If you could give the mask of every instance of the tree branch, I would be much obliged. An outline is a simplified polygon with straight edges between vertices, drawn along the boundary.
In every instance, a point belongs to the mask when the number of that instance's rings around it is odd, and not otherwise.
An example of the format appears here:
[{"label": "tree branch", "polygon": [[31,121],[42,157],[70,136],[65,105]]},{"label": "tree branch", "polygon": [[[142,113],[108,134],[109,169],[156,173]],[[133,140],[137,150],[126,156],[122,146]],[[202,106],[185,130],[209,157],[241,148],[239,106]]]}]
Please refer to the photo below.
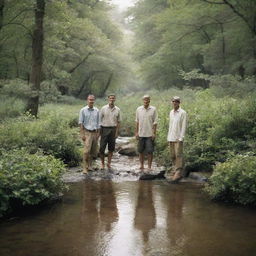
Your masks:
[{"label": "tree branch", "polygon": [[33,9],[31,8],[28,8],[21,10],[19,13],[9,20],[6,24],[12,23],[14,20],[24,12],[29,11],[33,11]]},{"label": "tree branch", "polygon": [[92,53],[90,52],[86,55],[88,56],[86,56],[81,60],[83,61],[81,61],[74,67],[69,70],[68,73],[73,73],[81,64],[85,62]]},{"label": "tree branch", "polygon": [[21,23],[13,22],[11,23],[3,24],[3,26],[1,27],[12,25],[17,25],[23,27],[28,33],[31,37],[32,39],[33,37],[31,30],[27,27]]},{"label": "tree branch", "polygon": [[227,0],[223,0],[225,4],[229,6],[235,14],[236,14],[241,18],[244,20],[244,21],[248,26],[253,33],[256,34],[256,31],[254,30],[253,25],[252,27],[248,19],[241,13],[236,9],[234,5],[233,5]]},{"label": "tree branch", "polygon": [[207,0],[201,0],[201,1],[212,4],[226,4],[223,2],[218,2]]}]

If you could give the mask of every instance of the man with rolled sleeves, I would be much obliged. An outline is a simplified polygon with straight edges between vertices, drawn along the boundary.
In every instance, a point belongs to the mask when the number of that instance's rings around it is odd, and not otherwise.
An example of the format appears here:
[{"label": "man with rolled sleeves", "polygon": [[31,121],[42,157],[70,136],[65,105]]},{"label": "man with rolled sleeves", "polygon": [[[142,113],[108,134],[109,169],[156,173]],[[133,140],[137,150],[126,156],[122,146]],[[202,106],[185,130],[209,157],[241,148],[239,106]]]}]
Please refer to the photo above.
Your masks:
[{"label": "man with rolled sleeves", "polygon": [[100,132],[101,136],[100,143],[100,151],[101,165],[101,169],[105,169],[105,151],[107,144],[108,146],[108,157],[107,168],[111,170],[111,164],[113,153],[115,149],[115,142],[117,137],[118,137],[120,127],[121,117],[120,110],[116,105],[115,107],[115,102],[116,98],[114,94],[109,94],[108,97],[108,104],[102,107],[100,111],[100,124],[101,128]]},{"label": "man with rolled sleeves", "polygon": [[79,116],[80,134],[82,139],[84,143],[83,166],[83,174],[87,174],[88,172],[92,170],[92,160],[97,157],[98,150],[97,146],[99,135],[99,111],[95,106],[94,108],[95,96],[90,94],[87,98],[87,106],[83,107],[80,111]]},{"label": "man with rolled sleeves", "polygon": [[155,107],[150,105],[150,96],[148,95],[144,95],[142,99],[143,99],[143,105],[137,108],[136,113],[136,120],[135,118],[136,123],[135,136],[138,141],[138,148],[140,164],[140,168],[143,172],[144,168],[144,157],[146,153],[148,157],[148,170],[149,172],[152,168],[152,164],[154,148],[154,142],[156,135],[157,122],[158,116],[157,111]]},{"label": "man with rolled sleeves", "polygon": [[[174,172],[174,175],[171,180],[172,183],[176,183],[182,178],[183,174],[183,168],[184,164],[183,157],[183,143],[185,135],[187,123],[187,112],[180,108],[180,97],[176,96],[175,95],[172,99],[172,101],[173,109],[171,110],[169,115],[170,119],[169,124],[169,128],[167,140],[168,140],[170,146],[170,150],[172,163],[172,168]],[[171,179],[168,173],[167,175],[167,179]]]}]

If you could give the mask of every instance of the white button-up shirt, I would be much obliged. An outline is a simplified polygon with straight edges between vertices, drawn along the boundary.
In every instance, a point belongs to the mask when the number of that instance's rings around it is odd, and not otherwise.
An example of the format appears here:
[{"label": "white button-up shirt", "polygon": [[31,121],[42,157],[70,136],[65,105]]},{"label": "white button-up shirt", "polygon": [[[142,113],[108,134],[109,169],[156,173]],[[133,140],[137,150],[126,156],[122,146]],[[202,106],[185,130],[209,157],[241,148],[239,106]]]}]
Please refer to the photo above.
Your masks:
[{"label": "white button-up shirt", "polygon": [[141,106],[137,108],[136,113],[136,117],[135,121],[139,123],[138,132],[139,137],[152,137],[153,135],[153,125],[157,124],[158,115],[155,107],[153,106],[149,106],[147,109],[143,106]]},{"label": "white button-up shirt", "polygon": [[117,125],[121,120],[120,109],[116,106],[115,106],[112,108],[108,105],[103,106],[100,111],[100,125],[104,127],[116,127]]},{"label": "white button-up shirt", "polygon": [[183,109],[179,108],[179,109],[175,111],[174,109],[170,111],[170,116],[169,114],[170,119],[169,126],[169,130],[167,140],[170,142],[181,141],[185,140],[184,139],[187,123],[187,114]]}]

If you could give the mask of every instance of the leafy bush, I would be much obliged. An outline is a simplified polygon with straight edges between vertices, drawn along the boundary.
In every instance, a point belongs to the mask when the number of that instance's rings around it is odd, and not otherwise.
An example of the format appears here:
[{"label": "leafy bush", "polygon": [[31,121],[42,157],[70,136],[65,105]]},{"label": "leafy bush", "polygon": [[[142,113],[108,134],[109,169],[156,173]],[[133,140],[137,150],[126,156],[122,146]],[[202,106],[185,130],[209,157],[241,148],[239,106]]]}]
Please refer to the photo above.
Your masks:
[{"label": "leafy bush", "polygon": [[[188,128],[186,133],[184,150],[186,161],[186,167],[188,171],[211,171],[216,162],[223,162],[231,155],[241,152],[252,151],[256,152],[255,137],[256,136],[255,129],[256,118],[255,114],[256,110],[256,100],[253,95],[241,100],[234,99],[229,97],[219,98],[215,97],[211,90],[197,91],[192,101],[186,98],[181,106],[188,112]],[[172,108],[163,102],[158,106],[159,118],[157,142],[156,153],[161,162],[167,165],[170,164],[169,148],[166,140],[169,123],[169,112]]]},{"label": "leafy bush", "polygon": [[45,156],[39,153],[31,155],[23,149],[21,150],[15,150],[3,153],[1,153],[0,166],[0,217],[5,213],[12,211],[15,207],[23,205],[36,205],[47,199],[54,197],[64,190],[66,187],[61,179],[62,174],[65,170],[65,166],[60,160],[56,159],[52,156]]},{"label": "leafy bush", "polygon": [[0,96],[0,122],[1,122],[7,118],[11,118],[19,116],[25,111],[25,105],[24,101],[21,100],[14,97],[10,97]]},{"label": "leafy bush", "polygon": [[255,76],[250,76],[243,79],[239,76],[238,75],[236,76],[231,74],[219,75],[210,75],[202,73],[201,74],[199,69],[195,69],[187,73],[183,71],[180,71],[180,75],[182,76],[185,81],[190,81],[195,79],[208,82],[212,92],[216,97],[221,98],[219,97],[231,96],[234,98],[238,98],[245,97],[250,94],[255,92],[255,84],[256,80]]},{"label": "leafy bush", "polygon": [[206,186],[205,190],[208,192],[212,199],[219,200],[236,203],[244,205],[256,205],[256,156],[247,154],[245,155],[237,155],[223,163],[216,165],[213,173],[209,180],[209,184]]},{"label": "leafy bush", "polygon": [[73,132],[73,130],[69,128],[67,121],[54,114],[50,114],[43,119],[36,119],[29,117],[25,117],[23,116],[14,122],[13,120],[9,120],[5,122],[0,125],[0,144],[3,149],[8,150],[15,149],[19,149],[23,147],[27,148],[31,153],[35,153],[39,150],[46,154],[52,155],[56,157],[61,159],[70,166],[77,165],[81,159],[81,155],[78,146],[79,142],[77,138],[77,134]]},{"label": "leafy bush", "polygon": [[48,103],[50,102],[54,102],[56,103],[61,96],[61,94],[57,88],[54,82],[52,81],[43,81],[40,86],[40,95],[39,93],[40,99],[40,104]]}]

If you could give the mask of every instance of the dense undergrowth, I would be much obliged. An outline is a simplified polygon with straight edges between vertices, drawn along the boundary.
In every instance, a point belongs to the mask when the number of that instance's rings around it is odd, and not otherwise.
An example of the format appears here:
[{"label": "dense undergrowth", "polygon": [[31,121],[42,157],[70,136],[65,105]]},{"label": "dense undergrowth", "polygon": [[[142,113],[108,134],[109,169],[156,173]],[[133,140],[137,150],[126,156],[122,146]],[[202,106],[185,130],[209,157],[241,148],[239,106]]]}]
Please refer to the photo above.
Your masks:
[{"label": "dense undergrowth", "polygon": [[65,169],[63,162],[51,156],[46,156],[40,153],[30,154],[24,149],[19,150],[13,150],[5,152],[0,152],[0,206],[0,217],[22,206],[38,204],[46,200],[57,196],[66,189],[66,185],[61,181],[61,176]]},{"label": "dense undergrowth", "polygon": [[[185,141],[186,171],[214,171],[206,190],[213,199],[221,200],[243,204],[255,205],[255,166],[256,144],[255,140],[256,134],[256,98],[253,92],[242,98],[237,91],[234,95],[220,95],[216,85],[208,89],[204,90],[198,89],[186,89],[182,90],[174,89],[163,91],[147,91],[151,96],[151,105],[157,106],[159,117],[155,156],[157,160],[168,168],[170,164],[169,150],[167,140],[167,135],[169,120],[169,112],[171,108],[171,97],[178,94],[182,99],[181,107],[188,112],[188,126]],[[41,106],[38,119],[22,114],[23,102],[16,99],[15,104],[11,95],[5,98],[5,111],[0,123],[0,135],[1,155],[0,176],[1,182],[0,195],[1,199],[0,214],[4,214],[12,209],[15,201],[21,204],[36,204],[51,197],[62,189],[60,175],[63,171],[64,167],[62,163],[72,166],[80,164],[81,158],[81,142],[78,135],[79,130],[77,125],[78,111],[87,103],[73,98],[67,98],[72,102],[58,103],[49,103]],[[117,95],[116,105],[121,108],[122,116],[122,123],[121,136],[133,136],[135,123],[135,109],[142,104],[142,97],[144,93],[125,95]],[[97,99],[95,105],[99,108],[108,103],[106,99]],[[15,109],[17,103],[21,108]],[[32,184],[28,190],[27,184]]]}]

